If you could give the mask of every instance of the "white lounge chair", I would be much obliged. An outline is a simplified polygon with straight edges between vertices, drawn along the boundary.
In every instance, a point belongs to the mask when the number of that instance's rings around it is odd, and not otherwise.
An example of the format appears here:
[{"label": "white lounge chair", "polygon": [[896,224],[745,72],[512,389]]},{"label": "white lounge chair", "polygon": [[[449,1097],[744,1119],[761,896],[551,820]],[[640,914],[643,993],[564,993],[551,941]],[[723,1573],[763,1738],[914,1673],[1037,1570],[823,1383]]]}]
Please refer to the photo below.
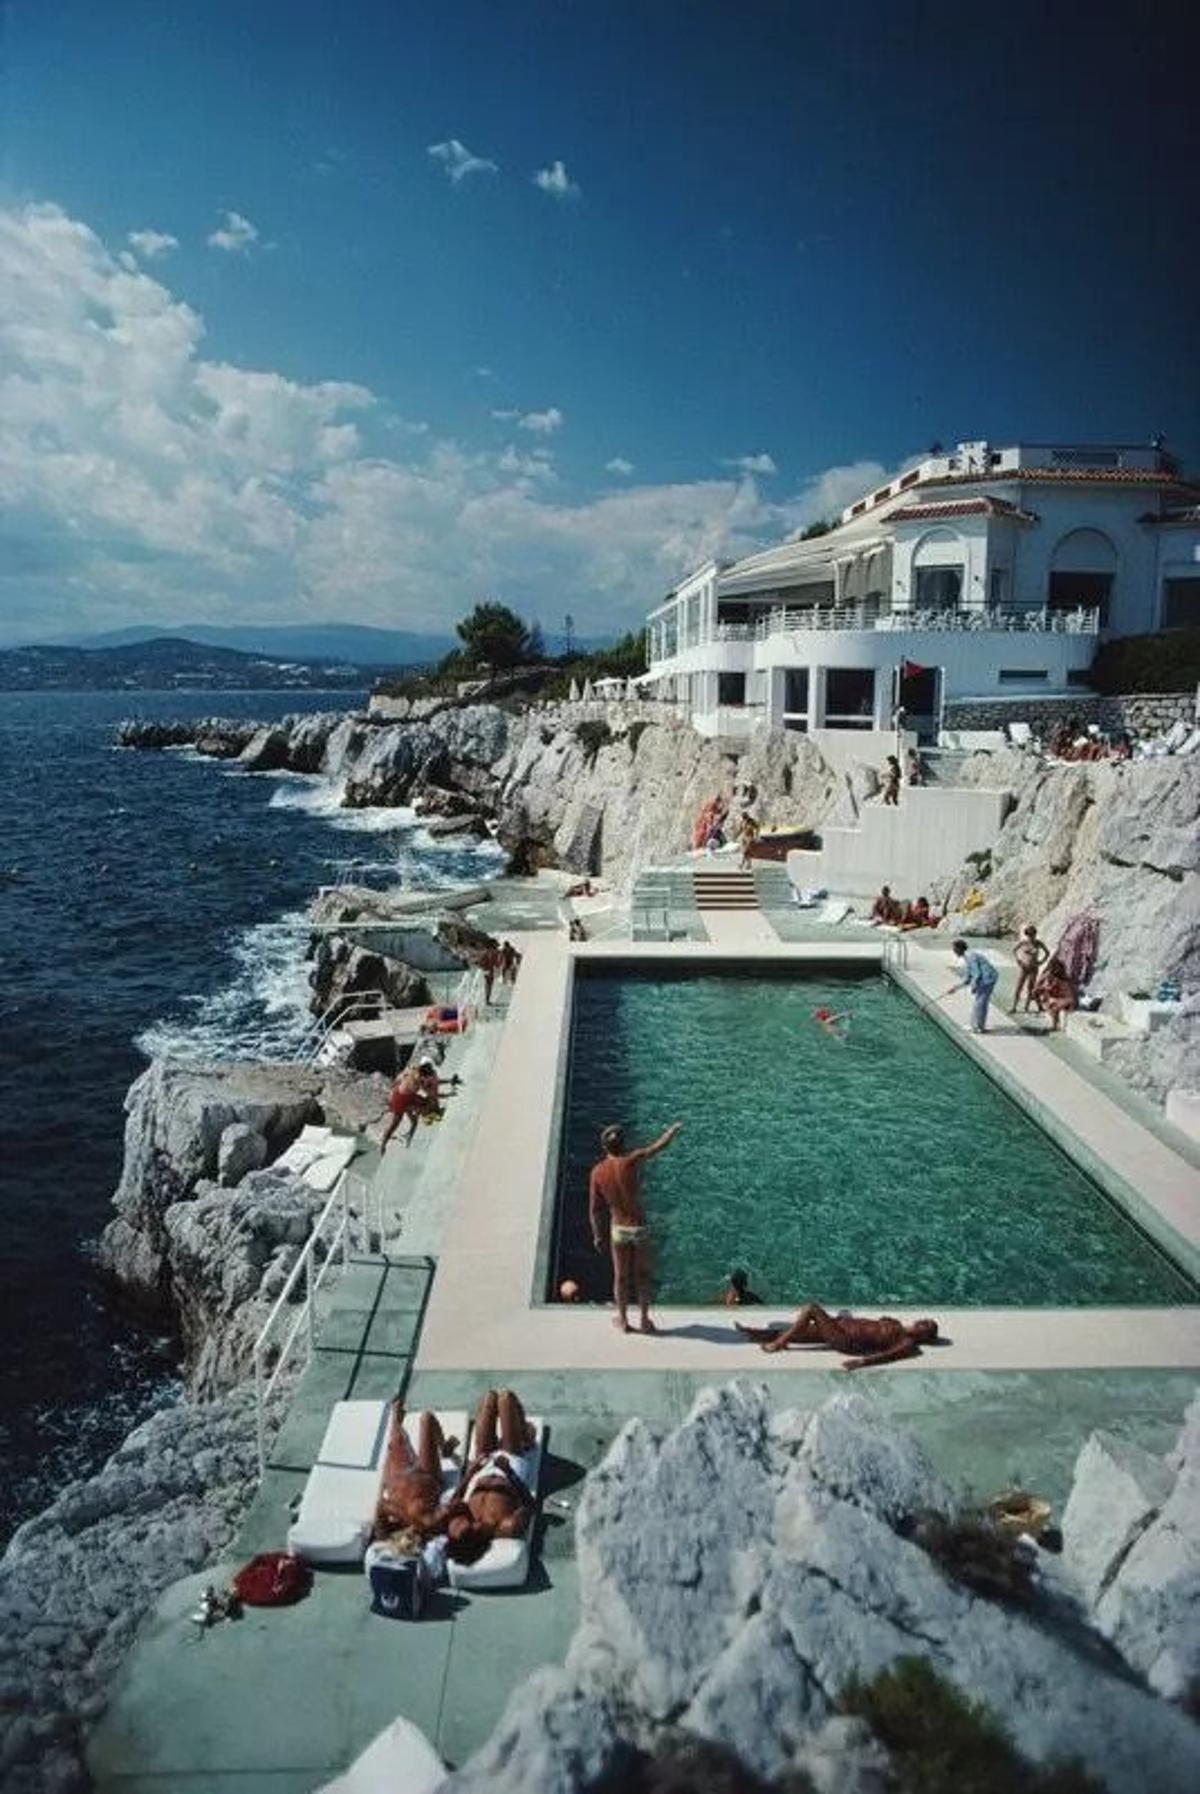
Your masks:
[{"label": "white lounge chair", "polygon": [[[451,1558],[447,1565],[450,1583],[454,1588],[485,1592],[523,1587],[528,1578],[532,1554],[532,1538],[537,1510],[521,1538],[494,1539],[482,1557],[471,1565],[456,1564]],[[547,1433],[546,1421],[530,1416],[529,1423],[535,1433],[535,1442],[529,1454],[532,1460],[531,1492],[536,1502]]]},{"label": "white lounge chair", "polygon": [[380,1485],[390,1406],[383,1401],[348,1401],[335,1404],[316,1460],[305,1486],[296,1518],[288,1533],[288,1550],[311,1563],[360,1563],[371,1533]]},{"label": "white lounge chair", "polygon": [[1023,749],[1030,746],[1033,738],[1031,725],[1025,721],[1011,721],[1006,725],[1009,738],[1013,747]]}]

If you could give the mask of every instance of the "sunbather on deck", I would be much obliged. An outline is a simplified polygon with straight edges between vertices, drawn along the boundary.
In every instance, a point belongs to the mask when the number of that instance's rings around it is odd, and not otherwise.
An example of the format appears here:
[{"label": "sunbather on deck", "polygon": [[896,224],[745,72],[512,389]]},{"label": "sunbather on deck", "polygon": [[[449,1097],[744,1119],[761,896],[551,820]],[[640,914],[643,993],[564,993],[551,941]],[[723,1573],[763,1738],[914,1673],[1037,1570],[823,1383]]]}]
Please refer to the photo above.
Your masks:
[{"label": "sunbather on deck", "polygon": [[374,1530],[376,1538],[407,1527],[424,1533],[437,1530],[442,1497],[443,1459],[456,1449],[459,1441],[445,1438],[435,1415],[427,1411],[420,1413],[416,1452],[404,1428],[404,1408],[398,1400],[393,1406]]},{"label": "sunbather on deck", "polygon": [[455,1491],[437,1519],[448,1538],[448,1555],[458,1563],[471,1564],[481,1558],[494,1538],[521,1538],[528,1528],[535,1508],[534,1472],[530,1455],[536,1439],[519,1399],[512,1390],[488,1390],[479,1404],[472,1439],[474,1454]]},{"label": "sunbather on deck", "polygon": [[919,1354],[921,1345],[938,1340],[937,1322],[927,1318],[905,1323],[893,1317],[858,1317],[845,1310],[834,1316],[815,1303],[804,1305],[791,1324],[756,1329],[735,1322],[739,1333],[758,1342],[765,1352],[778,1352],[793,1344],[820,1346],[851,1355],[843,1366],[849,1370],[872,1367]]}]

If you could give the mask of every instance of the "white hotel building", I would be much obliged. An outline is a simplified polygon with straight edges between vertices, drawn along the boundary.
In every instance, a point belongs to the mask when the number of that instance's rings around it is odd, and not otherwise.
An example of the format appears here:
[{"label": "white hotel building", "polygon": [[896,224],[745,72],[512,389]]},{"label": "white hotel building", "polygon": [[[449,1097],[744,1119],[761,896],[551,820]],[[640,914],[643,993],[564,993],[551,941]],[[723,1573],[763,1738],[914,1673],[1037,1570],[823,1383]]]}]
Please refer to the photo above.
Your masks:
[{"label": "white hotel building", "polygon": [[1079,693],[1100,637],[1200,624],[1200,485],[1185,480],[1162,448],[1024,444],[1002,448],[973,441],[931,457],[846,508],[828,534],[784,544],[727,566],[712,561],[688,575],[648,617],[648,692],[681,705],[699,731],[740,737],[761,726],[807,729],[888,729],[899,694],[911,727],[927,739],[936,734],[946,703]]}]

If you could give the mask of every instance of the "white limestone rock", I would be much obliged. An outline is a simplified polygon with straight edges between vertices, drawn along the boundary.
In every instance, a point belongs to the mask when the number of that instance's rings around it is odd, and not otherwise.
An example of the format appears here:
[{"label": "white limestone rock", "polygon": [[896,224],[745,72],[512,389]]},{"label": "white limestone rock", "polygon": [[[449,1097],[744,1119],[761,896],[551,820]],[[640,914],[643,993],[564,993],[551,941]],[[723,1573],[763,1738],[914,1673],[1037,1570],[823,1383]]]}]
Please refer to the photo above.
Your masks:
[{"label": "white limestone rock", "polygon": [[1096,1432],[1086,1442],[1077,1461],[1071,1494],[1062,1519],[1064,1567],[1072,1574],[1088,1607],[1092,1609],[1133,1544],[1161,1509],[1173,1486],[1175,1478],[1162,1460],[1105,1432]]},{"label": "white limestone rock", "polygon": [[732,1748],[759,1774],[776,1777],[803,1768],[830,1794],[880,1789],[885,1769],[877,1748],[837,1720],[835,1704],[851,1677],[869,1677],[904,1656],[925,1658],[939,1675],[990,1706],[1025,1755],[1041,1763],[1075,1756],[1115,1794],[1190,1790],[1200,1779],[1200,1733],[1185,1716],[1068,1642],[1032,1612],[999,1606],[948,1580],[903,1525],[910,1507],[946,1506],[949,1493],[912,1442],[860,1396],[836,1397],[809,1420],[767,1421],[764,1391],[737,1384],[701,1396],[684,1424],[658,1444],[639,1422],[629,1423],[587,1483],[576,1515],[581,1621],[564,1666],[518,1694],[493,1742],[446,1785],[449,1790],[495,1787],[532,1794],[563,1788],[562,1765],[576,1744],[596,1774],[615,1771],[618,1738],[647,1747],[665,1725],[675,1724]]},{"label": "white limestone rock", "polygon": [[275,1159],[309,1122],[325,1122],[352,1133],[377,1121],[385,1106],[387,1086],[383,1080],[309,1068],[247,1064],[180,1065],[156,1059],[131,1086],[126,1098],[125,1152],[120,1180],[113,1199],[116,1215],[103,1234],[98,1255],[102,1266],[130,1295],[158,1312],[170,1312],[173,1301],[163,1217],[172,1205],[189,1200],[200,1182],[218,1177],[220,1144],[226,1129],[240,1122],[265,1138],[269,1159]]},{"label": "white limestone rock", "polygon": [[247,1173],[234,1191],[202,1181],[191,1198],[168,1209],[163,1218],[167,1244],[167,1265],[185,1352],[189,1390],[199,1397],[210,1397],[247,1375],[254,1341],[327,1200],[326,1193],[314,1190],[298,1176],[267,1168]]},{"label": "white limestone rock", "polygon": [[1161,1466],[1170,1490],[1135,1538],[1094,1602],[1092,1620],[1126,1660],[1160,1694],[1171,1700],[1192,1699],[1200,1688],[1200,1396],[1190,1406],[1176,1446]]},{"label": "white limestone rock", "polygon": [[[137,1428],[96,1476],[63,1487],[52,1505],[18,1529],[0,1561],[0,1781],[7,1794],[57,1794],[91,1787],[83,1765],[82,1734],[103,1710],[108,1686],[142,1619],[168,1584],[211,1563],[227,1546],[254,1489],[257,1469],[253,1391],[242,1387],[211,1405],[168,1407]],[[271,1403],[270,1431],[279,1423],[283,1391]]]},{"label": "white limestone rock", "polygon": [[266,1161],[268,1150],[266,1138],[246,1123],[236,1122],[224,1129],[221,1135],[218,1150],[218,1182],[227,1187],[235,1186],[248,1171],[259,1169]]},{"label": "white limestone rock", "polygon": [[537,1670],[514,1692],[490,1740],[458,1771],[449,1777],[438,1794],[531,1794],[578,1794],[618,1765],[629,1731],[619,1703],[583,1692],[563,1670],[550,1667]]}]

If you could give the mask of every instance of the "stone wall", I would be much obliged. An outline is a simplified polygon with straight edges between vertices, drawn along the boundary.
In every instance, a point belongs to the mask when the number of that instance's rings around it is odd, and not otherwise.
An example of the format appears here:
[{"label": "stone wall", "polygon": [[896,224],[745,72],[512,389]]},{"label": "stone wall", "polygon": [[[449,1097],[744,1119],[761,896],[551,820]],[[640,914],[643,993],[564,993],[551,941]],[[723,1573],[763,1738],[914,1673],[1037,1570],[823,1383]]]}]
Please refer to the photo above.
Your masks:
[{"label": "stone wall", "polygon": [[1012,721],[1026,722],[1044,738],[1073,716],[1082,724],[1096,723],[1107,732],[1127,730],[1133,735],[1154,736],[1168,729],[1178,720],[1191,723],[1197,703],[1192,693],[1140,693],[1111,696],[1086,692],[1065,696],[1012,695],[994,699],[973,699],[947,702],[942,725],[948,730],[997,730]]}]

